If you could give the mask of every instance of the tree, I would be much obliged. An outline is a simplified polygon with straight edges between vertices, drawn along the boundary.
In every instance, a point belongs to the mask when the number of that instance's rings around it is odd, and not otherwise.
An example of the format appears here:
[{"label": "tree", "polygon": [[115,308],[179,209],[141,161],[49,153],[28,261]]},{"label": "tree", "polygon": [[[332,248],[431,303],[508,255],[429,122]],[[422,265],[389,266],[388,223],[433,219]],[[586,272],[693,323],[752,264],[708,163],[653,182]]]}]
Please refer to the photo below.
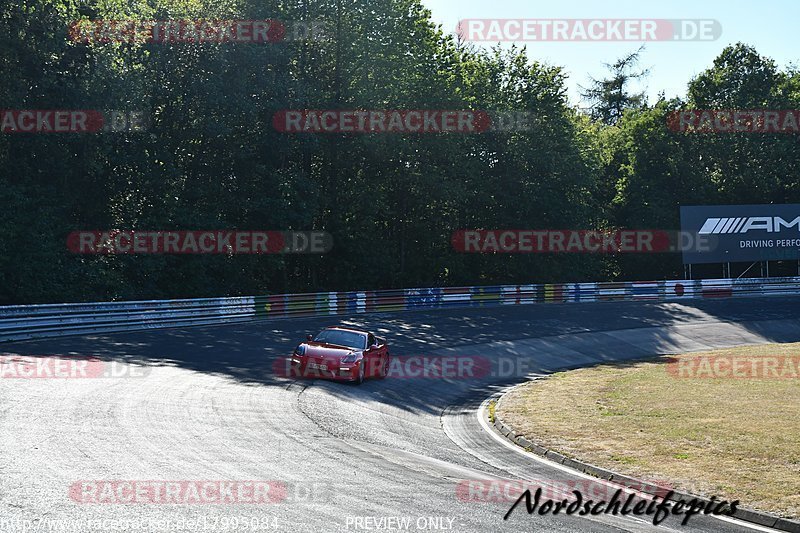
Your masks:
[{"label": "tree", "polygon": [[591,115],[594,120],[598,120],[608,125],[616,124],[626,109],[638,109],[647,103],[645,92],[635,93],[630,93],[627,88],[632,81],[646,77],[649,73],[649,69],[634,71],[639,62],[644,45],[637,50],[611,64],[604,63],[610,73],[610,77],[599,80],[592,78],[590,88],[581,88],[581,96],[590,103]]}]

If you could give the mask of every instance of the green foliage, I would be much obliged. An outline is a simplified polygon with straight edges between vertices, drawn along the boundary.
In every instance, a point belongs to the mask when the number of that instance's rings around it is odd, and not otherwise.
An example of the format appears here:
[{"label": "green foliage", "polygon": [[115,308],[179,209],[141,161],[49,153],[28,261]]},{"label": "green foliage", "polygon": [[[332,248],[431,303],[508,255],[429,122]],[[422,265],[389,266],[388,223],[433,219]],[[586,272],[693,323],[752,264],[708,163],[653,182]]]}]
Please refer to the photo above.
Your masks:
[{"label": "green foliage", "polygon": [[608,125],[616,124],[620,119],[625,111],[629,109],[638,109],[645,107],[646,99],[645,93],[630,93],[627,87],[631,81],[645,77],[649,74],[649,70],[633,71],[639,61],[640,56],[644,49],[644,45],[637,50],[611,64],[605,64],[611,73],[611,77],[599,80],[593,79],[590,87],[582,89],[581,96],[591,104],[591,117]]},{"label": "green foliage", "polygon": [[[518,49],[481,51],[458,42],[434,25],[418,0],[259,0],[182,0],[124,1],[25,0],[0,4],[0,97],[3,109],[113,109],[146,111],[152,121],[147,133],[66,135],[0,134],[0,246],[0,303],[183,297],[420,286],[567,281],[673,276],[680,272],[679,258],[570,255],[487,255],[455,253],[449,239],[458,228],[567,229],[628,227],[677,229],[677,206],[682,203],[798,200],[796,138],[788,136],[695,136],[674,134],[666,128],[666,114],[681,107],[797,107],[800,91],[798,72],[783,72],[744,44],[726,48],[711,68],[689,84],[688,102],[661,101],[650,107],[620,87],[603,93],[609,113],[589,117],[568,106],[563,69],[531,61]],[[79,256],[66,251],[66,237],[72,230],[149,229],[325,230],[334,236],[334,249],[326,256]],[[339,135],[283,134],[272,129],[272,115],[280,109],[524,109],[535,116],[535,128],[525,132],[464,135]],[[78,19],[234,19],[325,20],[330,40],[257,45],[242,43],[209,44],[82,43],[69,40],[69,24]],[[613,65],[626,77],[636,56]]]}]

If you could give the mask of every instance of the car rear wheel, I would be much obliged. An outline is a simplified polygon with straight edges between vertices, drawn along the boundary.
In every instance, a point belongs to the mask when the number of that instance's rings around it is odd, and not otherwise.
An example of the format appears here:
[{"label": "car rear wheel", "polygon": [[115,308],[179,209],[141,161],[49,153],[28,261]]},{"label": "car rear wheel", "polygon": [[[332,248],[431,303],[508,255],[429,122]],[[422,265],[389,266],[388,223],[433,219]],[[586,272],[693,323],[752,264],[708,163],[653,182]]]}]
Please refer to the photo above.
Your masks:
[{"label": "car rear wheel", "polygon": [[379,378],[382,379],[387,377],[389,369],[389,357],[387,353],[384,363],[381,368],[379,374]]}]

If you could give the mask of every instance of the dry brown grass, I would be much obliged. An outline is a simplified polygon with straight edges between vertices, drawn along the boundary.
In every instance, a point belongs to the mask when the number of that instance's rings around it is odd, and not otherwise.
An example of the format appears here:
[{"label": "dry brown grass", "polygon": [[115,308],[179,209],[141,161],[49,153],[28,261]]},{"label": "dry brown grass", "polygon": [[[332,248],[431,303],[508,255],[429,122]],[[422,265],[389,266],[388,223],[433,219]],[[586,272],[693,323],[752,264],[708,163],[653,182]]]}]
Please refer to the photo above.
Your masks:
[{"label": "dry brown grass", "polygon": [[[624,366],[607,365],[565,372],[517,388],[502,398],[497,407],[497,416],[531,441],[569,456],[621,473],[664,483],[696,494],[740,500],[742,505],[790,517],[800,517],[800,379],[733,379],[677,378],[667,370],[668,357]],[[679,356],[673,359],[702,356],[799,356],[800,343],[729,349]]]}]

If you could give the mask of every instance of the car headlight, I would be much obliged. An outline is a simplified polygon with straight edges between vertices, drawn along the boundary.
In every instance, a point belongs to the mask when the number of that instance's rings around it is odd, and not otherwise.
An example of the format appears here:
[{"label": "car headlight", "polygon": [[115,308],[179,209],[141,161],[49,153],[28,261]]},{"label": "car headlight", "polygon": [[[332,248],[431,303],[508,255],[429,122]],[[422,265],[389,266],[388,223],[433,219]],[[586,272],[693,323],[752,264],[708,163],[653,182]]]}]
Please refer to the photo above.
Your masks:
[{"label": "car headlight", "polygon": [[343,363],[352,363],[356,362],[357,359],[359,354],[358,352],[353,352],[342,358],[340,362]]},{"label": "car headlight", "polygon": [[301,344],[297,346],[294,352],[294,355],[299,356],[304,356],[306,352],[306,346]]}]

